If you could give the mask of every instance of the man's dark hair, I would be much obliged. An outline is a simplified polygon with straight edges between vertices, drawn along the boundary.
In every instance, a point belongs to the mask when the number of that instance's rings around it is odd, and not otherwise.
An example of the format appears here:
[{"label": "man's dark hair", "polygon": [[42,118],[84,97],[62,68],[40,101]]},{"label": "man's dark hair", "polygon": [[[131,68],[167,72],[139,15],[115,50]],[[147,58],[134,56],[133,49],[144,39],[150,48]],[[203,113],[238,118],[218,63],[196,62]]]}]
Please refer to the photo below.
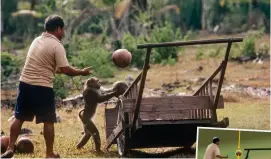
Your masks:
[{"label": "man's dark hair", "polygon": [[45,20],[45,22],[44,27],[46,31],[49,31],[51,32],[55,31],[59,26],[61,29],[64,27],[64,21],[60,16],[56,15],[52,15],[48,16]]},{"label": "man's dark hair", "polygon": [[217,143],[215,142],[219,141],[221,140],[217,137],[214,137],[213,139],[213,143]]}]

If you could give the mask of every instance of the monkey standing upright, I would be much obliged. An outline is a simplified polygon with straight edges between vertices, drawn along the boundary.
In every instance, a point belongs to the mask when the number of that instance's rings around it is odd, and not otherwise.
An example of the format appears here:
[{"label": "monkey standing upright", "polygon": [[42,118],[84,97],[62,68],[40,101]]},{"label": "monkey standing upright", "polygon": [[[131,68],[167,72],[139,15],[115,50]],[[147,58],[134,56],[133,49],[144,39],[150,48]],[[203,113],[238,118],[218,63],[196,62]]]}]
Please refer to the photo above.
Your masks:
[{"label": "monkey standing upright", "polygon": [[115,96],[117,96],[123,93],[121,90],[115,89],[110,92],[111,91],[108,91],[104,94],[102,94],[100,89],[101,85],[98,78],[92,77],[86,81],[84,87],[83,96],[85,103],[85,107],[78,114],[84,126],[84,134],[80,141],[77,145],[77,148],[82,148],[87,142],[90,138],[92,135],[95,145],[95,149],[96,151],[100,151],[101,143],[100,136],[97,128],[94,124],[91,119],[94,115],[95,114],[98,103],[100,103],[110,99],[111,98]]}]

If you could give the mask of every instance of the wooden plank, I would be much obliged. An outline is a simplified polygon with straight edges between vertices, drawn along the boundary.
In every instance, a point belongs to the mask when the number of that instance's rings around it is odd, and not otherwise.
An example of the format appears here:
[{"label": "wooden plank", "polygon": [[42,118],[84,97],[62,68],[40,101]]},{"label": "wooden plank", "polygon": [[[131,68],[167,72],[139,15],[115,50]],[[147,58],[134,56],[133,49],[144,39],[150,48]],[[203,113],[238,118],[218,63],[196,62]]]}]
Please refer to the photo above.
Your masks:
[{"label": "wooden plank", "polygon": [[133,124],[133,130],[135,130],[136,126],[136,124],[140,110],[140,107],[143,94],[144,87],[145,85],[147,72],[150,66],[149,65],[150,56],[151,52],[151,48],[147,48],[147,51],[145,60],[144,64],[141,78],[140,82],[140,86],[138,96],[136,100],[133,119],[132,126]]},{"label": "wooden plank", "polygon": [[190,111],[188,110],[184,110],[186,111],[176,112],[140,112],[139,117],[142,121],[149,120],[178,120],[187,119],[191,119],[190,116]]},{"label": "wooden plank", "polygon": [[[172,98],[166,97],[162,97],[158,98],[154,97],[143,98],[141,104],[140,112],[156,112],[163,111],[161,112],[171,111],[175,111],[191,109],[206,109],[211,108],[212,104],[209,96],[185,96],[181,97],[170,97]],[[124,112],[133,112],[135,107],[135,99],[125,99],[124,101],[123,99]],[[218,109],[220,108],[224,108],[224,100],[222,96],[221,96],[219,100]]]},{"label": "wooden plank", "polygon": [[128,88],[123,95],[123,96],[127,97],[128,93],[131,89],[131,88],[133,85],[137,85],[137,84],[141,78],[142,72],[143,71],[141,71],[133,82]]},{"label": "wooden plank", "polygon": [[210,77],[206,79],[203,83],[192,95],[194,96],[198,94],[199,94],[199,93],[201,90],[203,86],[204,86],[211,80],[221,71],[223,64],[223,62],[222,62]]},{"label": "wooden plank", "polygon": [[185,41],[171,42],[153,43],[142,44],[138,44],[137,47],[138,49],[149,48],[166,47],[181,46],[196,45],[213,44],[220,43],[237,42],[242,42],[243,40],[243,38],[223,38],[219,39],[215,39],[197,40]]},{"label": "wooden plank", "polygon": [[215,97],[214,102],[212,109],[212,120],[216,122],[217,120],[217,116],[216,109],[218,105],[220,94],[223,82],[226,69],[229,55],[232,43],[233,42],[229,42],[227,48],[225,56],[223,63],[223,67],[221,71],[220,77],[217,90]]},{"label": "wooden plank", "polygon": [[106,133],[106,137],[107,139],[112,131],[112,127],[113,128],[115,127],[117,122],[118,108],[116,107],[114,108],[105,108],[105,123]]},{"label": "wooden plank", "polygon": [[167,124],[211,124],[211,119],[199,120],[198,118],[197,120],[193,119],[191,120],[176,120],[168,121],[164,120],[160,121],[159,120],[153,121],[142,121],[141,124],[142,126],[147,125],[158,125],[162,124],[160,125]]},{"label": "wooden plank", "polygon": [[109,149],[110,147],[113,143],[121,134],[124,130],[123,126],[124,125],[120,122],[117,127],[113,130],[112,134],[110,135],[106,141],[106,149]]}]

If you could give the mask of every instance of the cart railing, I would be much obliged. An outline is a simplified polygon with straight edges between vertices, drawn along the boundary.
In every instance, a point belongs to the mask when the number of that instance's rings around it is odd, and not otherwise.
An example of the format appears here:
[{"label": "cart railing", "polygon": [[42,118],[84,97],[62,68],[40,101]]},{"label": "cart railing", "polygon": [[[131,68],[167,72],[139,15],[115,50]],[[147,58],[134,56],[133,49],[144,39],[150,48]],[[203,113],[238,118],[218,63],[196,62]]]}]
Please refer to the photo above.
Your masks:
[{"label": "cart railing", "polygon": [[[224,38],[226,39],[221,39],[201,40],[186,41],[180,42],[171,42],[157,43],[141,44],[137,45],[137,49],[142,49],[146,48],[147,50],[146,56],[143,69],[141,73],[140,81],[140,85],[136,100],[136,106],[134,111],[132,124],[134,130],[136,127],[136,121],[137,123],[140,107],[140,105],[145,84],[147,72],[150,67],[149,65],[151,50],[152,48],[163,47],[183,46],[194,45],[209,44],[224,43],[228,43],[228,44],[224,60],[222,61],[221,68],[219,67],[217,74],[221,69],[220,79],[219,80],[217,91],[214,98],[214,103],[212,109],[212,117],[213,121],[217,121],[217,119],[216,110],[220,95],[220,93],[224,77],[228,59],[230,51],[231,45],[234,42],[240,42],[244,40],[241,38]],[[201,90],[206,87],[205,86],[205,85],[201,87],[199,92],[203,92]],[[128,88],[127,92],[131,91]],[[197,93],[194,94],[197,95]]]},{"label": "cart railing", "polygon": [[[216,122],[217,121],[217,117],[216,112],[218,101],[216,104],[215,102],[217,98],[217,101],[220,93],[221,92],[216,92],[217,97],[213,95],[213,85],[214,81],[213,81],[215,77],[219,72],[221,73],[223,69],[226,69],[226,63],[227,62],[223,61],[222,62],[219,66],[210,77],[206,79],[203,83],[192,95],[195,96],[204,96],[202,95],[209,96],[210,98],[210,100],[212,104],[212,106],[210,109],[196,110],[190,110],[191,115],[194,116],[203,116],[203,114],[207,114],[207,116],[211,115],[212,120]],[[221,84],[222,86],[223,79],[220,78],[218,85],[219,84]],[[218,87],[216,91],[219,91],[219,89]]]},{"label": "cart railing", "polygon": [[270,150],[271,152],[271,148],[247,148],[243,150],[247,151],[247,153],[245,159],[248,159],[249,157],[249,152],[252,151],[264,151],[262,150],[266,151],[264,150]]},{"label": "cart railing", "polygon": [[[197,118],[199,112],[204,114],[210,113],[209,111],[211,110],[211,117],[215,124],[217,120],[216,109],[220,106],[219,103],[221,102],[220,97],[220,93],[224,77],[228,59],[231,46],[232,42],[240,42],[244,40],[241,38],[230,38],[228,39],[222,39],[204,40],[200,40],[180,42],[171,42],[159,43],[143,44],[137,45],[137,49],[142,49],[146,48],[147,50],[146,56],[144,64],[143,69],[134,81],[129,87],[123,95],[125,100],[126,99],[135,99],[135,102],[132,100],[132,106],[131,111],[127,112],[118,113],[125,116],[125,122],[129,117],[129,121],[127,123],[119,124],[113,130],[112,134],[108,138],[106,146],[108,149],[116,139],[123,131],[130,132],[127,134],[132,134],[137,129],[136,125],[138,122],[138,120],[143,93],[144,88],[146,80],[147,72],[149,68],[151,50],[152,48],[163,47],[185,46],[190,45],[212,44],[219,43],[226,43],[228,44],[225,57],[221,64],[209,78],[202,84],[198,90],[193,93],[193,96],[210,96],[210,101],[212,101],[211,107],[206,113],[202,110],[191,110],[191,115],[193,119],[193,112]],[[212,91],[212,84],[214,78],[220,71],[220,78],[219,78],[217,90],[214,97]],[[123,104],[119,104],[120,110],[124,109],[123,108]],[[205,106],[204,109],[208,109]],[[198,116],[202,118],[204,116]],[[124,100],[120,100],[121,102]]]}]

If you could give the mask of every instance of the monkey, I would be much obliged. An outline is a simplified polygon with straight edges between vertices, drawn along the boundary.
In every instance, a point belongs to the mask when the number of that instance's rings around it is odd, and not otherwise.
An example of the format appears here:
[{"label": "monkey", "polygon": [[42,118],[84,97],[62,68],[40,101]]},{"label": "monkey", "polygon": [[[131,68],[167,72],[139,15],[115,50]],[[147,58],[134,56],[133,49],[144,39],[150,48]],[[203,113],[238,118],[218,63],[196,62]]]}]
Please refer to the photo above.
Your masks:
[{"label": "monkey", "polygon": [[84,109],[80,110],[78,114],[79,117],[84,127],[84,134],[80,141],[76,146],[79,150],[81,148],[87,143],[91,136],[92,136],[95,144],[95,150],[100,153],[101,142],[99,132],[97,128],[94,124],[91,119],[95,114],[98,103],[104,102],[115,96],[116,97],[124,93],[123,90],[114,89],[108,90],[103,93],[100,89],[101,85],[98,78],[94,77],[92,77],[87,80],[84,85],[83,93],[83,97],[85,104]]}]

